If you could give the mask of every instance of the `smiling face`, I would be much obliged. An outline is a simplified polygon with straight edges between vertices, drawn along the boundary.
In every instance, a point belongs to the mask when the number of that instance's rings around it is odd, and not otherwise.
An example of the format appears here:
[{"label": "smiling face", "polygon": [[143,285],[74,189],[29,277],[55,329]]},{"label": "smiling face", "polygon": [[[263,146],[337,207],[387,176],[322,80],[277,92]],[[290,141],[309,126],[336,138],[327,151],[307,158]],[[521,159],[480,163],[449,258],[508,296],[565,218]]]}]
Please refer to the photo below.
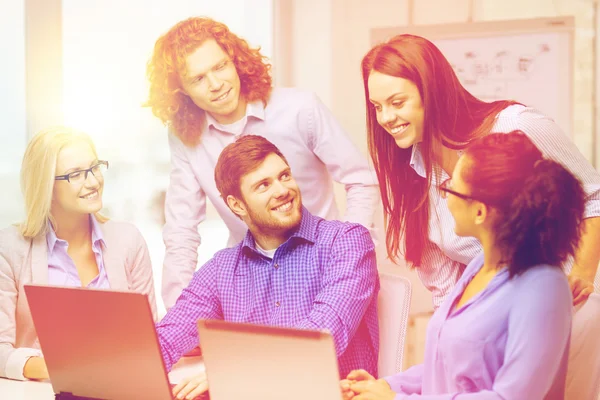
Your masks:
[{"label": "smiling face", "polygon": [[263,163],[255,170],[243,176],[240,185],[241,192],[243,199],[235,199],[232,195],[228,196],[228,203],[234,212],[244,220],[255,237],[260,236],[280,238],[299,225],[301,221],[302,212],[301,210],[302,204],[300,191],[291,173],[290,167],[281,157],[272,153],[266,157]]},{"label": "smiling face", "polygon": [[235,66],[228,54],[224,51],[214,39],[207,39],[194,51],[187,56],[184,74],[179,75],[182,85],[185,92],[197,106],[208,113],[218,122],[224,124],[230,124],[239,120],[244,116],[246,108],[246,101],[240,96],[241,88],[240,79]]},{"label": "smiling face", "polygon": [[[80,216],[84,214],[90,214],[98,212],[102,207],[102,195],[104,182],[104,178],[99,172],[96,176],[90,172],[85,180],[80,183],[72,183],[65,180],[59,180],[55,181],[53,193],[53,199],[51,207],[51,214],[56,217],[59,216]],[[56,175],[65,175],[77,171],[89,168],[97,163],[97,157],[89,144],[84,141],[75,141],[62,149],[58,154],[56,168]]]},{"label": "smiling face", "polygon": [[424,112],[421,97],[418,88],[409,80],[380,73],[376,71],[372,71],[368,79],[368,88],[370,101],[375,109],[378,123],[393,137],[398,147],[406,149],[423,140],[423,130]]}]

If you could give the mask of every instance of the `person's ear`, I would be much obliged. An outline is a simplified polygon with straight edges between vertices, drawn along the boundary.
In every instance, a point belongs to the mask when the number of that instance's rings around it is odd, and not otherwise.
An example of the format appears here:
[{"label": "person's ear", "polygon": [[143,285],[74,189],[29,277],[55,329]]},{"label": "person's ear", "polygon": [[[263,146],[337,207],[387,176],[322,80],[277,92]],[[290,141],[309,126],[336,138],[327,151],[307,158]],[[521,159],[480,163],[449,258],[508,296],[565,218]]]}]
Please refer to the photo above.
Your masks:
[{"label": "person's ear", "polygon": [[243,201],[232,195],[228,195],[227,198],[227,204],[233,213],[237,215],[238,217],[242,218],[248,215],[248,212],[245,204]]},{"label": "person's ear", "polygon": [[489,217],[489,208],[484,203],[478,202],[477,203],[475,210],[476,215],[475,216],[475,221],[474,221],[476,225],[480,225],[484,224]]}]

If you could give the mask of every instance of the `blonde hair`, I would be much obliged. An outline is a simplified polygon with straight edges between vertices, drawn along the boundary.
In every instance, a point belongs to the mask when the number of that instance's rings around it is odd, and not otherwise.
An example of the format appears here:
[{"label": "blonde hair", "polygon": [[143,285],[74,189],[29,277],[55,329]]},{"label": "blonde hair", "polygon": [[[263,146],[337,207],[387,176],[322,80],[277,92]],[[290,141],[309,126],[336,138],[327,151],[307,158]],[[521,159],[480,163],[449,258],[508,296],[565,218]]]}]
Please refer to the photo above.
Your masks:
[{"label": "blonde hair", "polygon": [[[56,227],[56,222],[51,214],[51,208],[56,171],[56,166],[58,155],[63,148],[77,141],[82,141],[89,144],[95,156],[97,155],[95,146],[90,137],[86,134],[67,127],[59,126],[42,130],[31,139],[26,149],[22,162],[20,180],[22,193],[24,197],[26,218],[19,226],[19,230],[24,237],[31,238],[47,233],[51,226]],[[94,213],[96,218],[101,224],[109,220],[99,213]]]}]

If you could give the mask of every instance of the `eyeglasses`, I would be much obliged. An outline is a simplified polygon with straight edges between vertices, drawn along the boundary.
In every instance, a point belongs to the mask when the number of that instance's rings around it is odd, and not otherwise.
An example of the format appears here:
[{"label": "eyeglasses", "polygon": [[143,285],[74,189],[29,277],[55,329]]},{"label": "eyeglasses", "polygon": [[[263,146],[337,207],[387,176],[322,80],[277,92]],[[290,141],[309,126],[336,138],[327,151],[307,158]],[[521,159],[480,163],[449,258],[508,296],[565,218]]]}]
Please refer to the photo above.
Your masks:
[{"label": "eyeglasses", "polygon": [[97,178],[102,177],[104,172],[108,169],[109,164],[108,161],[99,161],[91,167],[87,169],[80,170],[74,171],[68,174],[63,175],[55,176],[55,180],[65,180],[72,184],[78,184],[82,183],[86,181],[90,172]]},{"label": "eyeglasses", "polygon": [[455,191],[449,188],[451,182],[451,178],[447,178],[439,187],[441,194],[442,198],[446,199],[448,193],[452,194],[462,199],[467,200],[472,200],[481,201],[469,195],[466,195]]}]

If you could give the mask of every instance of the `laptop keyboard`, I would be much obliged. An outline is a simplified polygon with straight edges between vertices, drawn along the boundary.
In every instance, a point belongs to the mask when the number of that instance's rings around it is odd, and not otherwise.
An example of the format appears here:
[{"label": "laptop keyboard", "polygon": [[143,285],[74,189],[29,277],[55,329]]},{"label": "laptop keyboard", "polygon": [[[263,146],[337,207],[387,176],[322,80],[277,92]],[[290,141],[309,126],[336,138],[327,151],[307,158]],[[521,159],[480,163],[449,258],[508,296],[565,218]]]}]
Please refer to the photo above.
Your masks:
[{"label": "laptop keyboard", "polygon": [[[61,393],[55,394],[55,400],[106,400],[104,399],[93,398],[87,397],[77,396],[67,392],[68,393]],[[206,392],[201,395],[194,398],[194,400],[210,400],[210,396],[208,392]],[[176,385],[170,384],[172,390],[174,386]]]},{"label": "laptop keyboard", "polygon": [[77,396],[70,393],[57,393],[59,394],[55,394],[55,400],[103,400],[101,399],[86,397]]}]

